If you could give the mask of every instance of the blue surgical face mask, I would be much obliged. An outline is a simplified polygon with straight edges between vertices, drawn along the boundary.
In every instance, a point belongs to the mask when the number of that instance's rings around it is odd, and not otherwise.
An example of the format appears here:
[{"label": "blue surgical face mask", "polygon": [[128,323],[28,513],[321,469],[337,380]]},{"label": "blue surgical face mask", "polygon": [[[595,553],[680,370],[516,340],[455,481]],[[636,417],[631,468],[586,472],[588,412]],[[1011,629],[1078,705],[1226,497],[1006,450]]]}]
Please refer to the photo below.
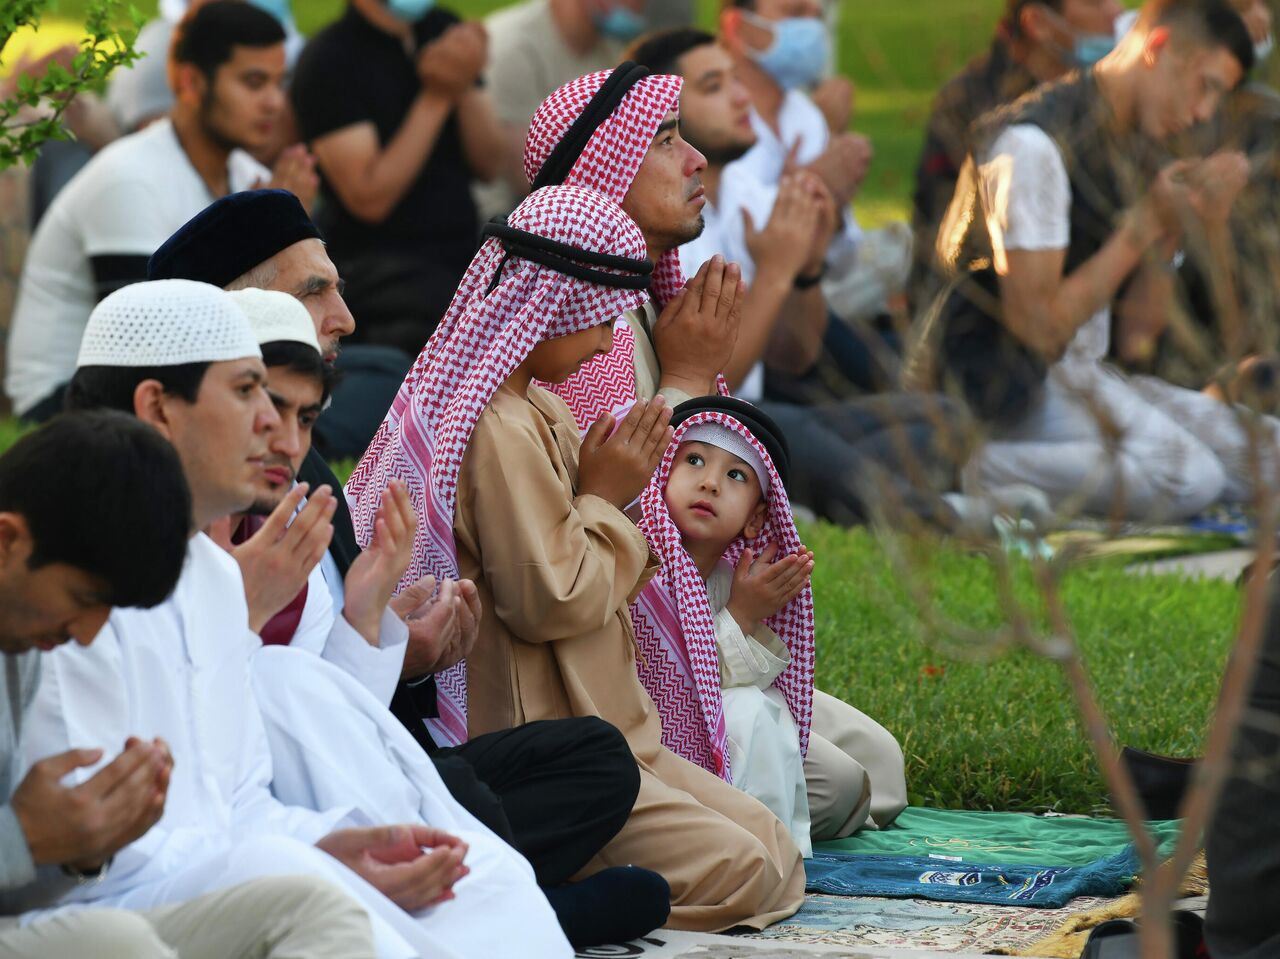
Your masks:
[{"label": "blue surgical face mask", "polygon": [[606,13],[597,13],[593,19],[597,31],[604,36],[621,41],[631,41],[644,32],[647,22],[642,15],[625,6],[616,5]]},{"label": "blue surgical face mask", "polygon": [[1082,67],[1091,67],[1114,50],[1116,43],[1115,34],[1081,34],[1076,36],[1073,48],[1073,56],[1076,64]]},{"label": "blue surgical face mask", "polygon": [[743,11],[743,16],[755,25],[773,31],[774,41],[766,50],[760,51],[747,47],[749,55],[782,87],[788,91],[813,85],[824,76],[830,57],[830,39],[825,22],[818,18],[790,18],[772,21],[748,11]]},{"label": "blue surgical face mask", "polygon": [[387,9],[392,15],[403,21],[410,22],[416,22],[426,15],[434,6],[434,0],[386,0]]},{"label": "blue surgical face mask", "polygon": [[1255,67],[1262,64],[1268,59],[1272,52],[1274,47],[1274,35],[1269,32],[1265,38],[1254,45],[1254,51]]},{"label": "blue surgical face mask", "polygon": [[292,23],[291,0],[248,0],[251,4],[272,16],[283,24]]}]

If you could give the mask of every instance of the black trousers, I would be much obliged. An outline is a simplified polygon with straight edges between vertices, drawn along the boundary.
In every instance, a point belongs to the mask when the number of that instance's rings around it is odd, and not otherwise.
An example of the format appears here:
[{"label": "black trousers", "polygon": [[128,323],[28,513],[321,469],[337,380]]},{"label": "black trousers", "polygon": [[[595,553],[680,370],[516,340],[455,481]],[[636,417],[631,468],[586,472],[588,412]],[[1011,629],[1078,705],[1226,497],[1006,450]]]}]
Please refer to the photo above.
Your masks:
[{"label": "black trousers", "polygon": [[431,757],[454,798],[531,862],[540,886],[553,887],[562,884],[588,863],[623,828],[638,795],[640,779],[637,764],[621,732],[595,716],[534,722],[508,730],[479,736],[458,747],[439,750]]},{"label": "black trousers", "polygon": [[1280,814],[1280,675],[1280,592],[1273,583],[1270,611],[1255,680],[1232,756],[1232,770],[1207,834],[1206,845],[1211,894],[1206,916],[1206,934],[1213,959],[1274,959],[1280,955]]}]

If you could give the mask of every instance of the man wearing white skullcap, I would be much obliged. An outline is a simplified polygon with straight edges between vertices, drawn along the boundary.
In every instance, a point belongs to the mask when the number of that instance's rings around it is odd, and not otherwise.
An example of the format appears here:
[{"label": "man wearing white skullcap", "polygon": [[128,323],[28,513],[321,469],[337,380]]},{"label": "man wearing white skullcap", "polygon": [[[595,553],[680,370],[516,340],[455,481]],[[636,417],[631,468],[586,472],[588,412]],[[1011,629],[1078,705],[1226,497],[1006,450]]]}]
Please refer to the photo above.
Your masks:
[{"label": "man wearing white skullcap", "polygon": [[[309,808],[289,804],[272,794],[273,764],[267,735],[251,689],[250,662],[262,643],[250,630],[244,586],[237,563],[203,533],[193,534],[182,576],[172,599],[150,611],[115,610],[96,645],[77,658],[53,654],[25,743],[35,756],[65,751],[69,745],[110,747],[124,738],[127,723],[140,723],[169,742],[176,762],[163,820],[141,840],[122,849],[101,882],[72,891],[59,905],[154,907],[263,875],[308,874],[333,880],[357,898],[370,914],[378,956],[494,956],[518,934],[530,957],[568,957],[571,952],[526,863],[499,845],[474,819],[416,797],[429,816],[404,816],[407,825],[370,826],[375,817],[352,805]],[[174,444],[192,487],[194,530],[249,507],[255,498],[271,434],[281,423],[265,389],[266,372],[251,324],[230,295],[207,284],[173,280],[128,286],[105,299],[89,318],[82,361],[67,391],[72,407],[117,407],[152,425]],[[485,922],[477,922],[466,904],[488,897],[502,898],[484,902]],[[333,704],[335,722],[362,722]]]}]

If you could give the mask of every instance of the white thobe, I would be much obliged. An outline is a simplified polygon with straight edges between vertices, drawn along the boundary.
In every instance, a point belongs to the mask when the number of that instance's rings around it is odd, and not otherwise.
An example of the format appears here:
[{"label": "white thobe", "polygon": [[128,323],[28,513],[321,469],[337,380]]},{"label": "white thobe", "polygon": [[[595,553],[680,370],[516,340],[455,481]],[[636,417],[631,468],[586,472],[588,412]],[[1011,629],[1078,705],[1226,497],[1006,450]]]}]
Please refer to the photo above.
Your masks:
[{"label": "white thobe", "polygon": [[[566,957],[572,953],[526,862],[451,801],[433,769],[422,772],[421,789],[435,788],[430,825],[459,834],[472,848],[467,860],[473,871],[453,888],[458,898],[410,916],[312,844],[335,827],[415,819],[404,815],[390,821],[352,803],[306,806],[273,795],[273,761],[264,724],[251,687],[250,663],[261,646],[248,627],[242,579],[233,559],[202,534],[192,538],[183,574],[173,597],[154,610],[117,610],[90,649],[64,648],[46,657],[44,677],[23,739],[26,762],[72,748],[102,748],[108,757],[115,755],[128,735],[166,738],[175,760],[165,814],[144,837],[118,853],[103,881],[77,888],[63,900],[62,908],[88,905],[142,908],[180,901],[263,874],[317,873],[338,882],[363,903],[372,918],[380,956],[487,957],[500,954],[518,936],[531,956]],[[306,686],[328,672],[354,696],[370,694],[322,658],[298,650],[276,649],[294,680],[273,684],[273,695],[283,699],[294,686]],[[341,698],[328,698],[323,709],[298,720],[322,742],[324,731],[361,723]],[[360,784],[367,780],[364,753],[338,753],[345,776]],[[502,894],[507,910],[494,912],[490,899]],[[74,778],[85,779],[94,770],[81,770]]]},{"label": "white thobe", "polygon": [[798,729],[783,695],[772,684],[790,662],[790,653],[775,632],[762,624],[756,634],[747,636],[726,607],[731,591],[734,569],[726,560],[720,560],[707,583],[721,674],[723,712],[734,785],[766,805],[788,829],[805,859],[812,856],[810,811]]},{"label": "white thobe", "polygon": [[383,611],[377,646],[371,645],[338,611],[321,565],[317,564],[309,576],[307,598],[290,647],[316,653],[358,681],[385,707],[389,705],[399,680],[407,647],[408,627],[389,607]]}]

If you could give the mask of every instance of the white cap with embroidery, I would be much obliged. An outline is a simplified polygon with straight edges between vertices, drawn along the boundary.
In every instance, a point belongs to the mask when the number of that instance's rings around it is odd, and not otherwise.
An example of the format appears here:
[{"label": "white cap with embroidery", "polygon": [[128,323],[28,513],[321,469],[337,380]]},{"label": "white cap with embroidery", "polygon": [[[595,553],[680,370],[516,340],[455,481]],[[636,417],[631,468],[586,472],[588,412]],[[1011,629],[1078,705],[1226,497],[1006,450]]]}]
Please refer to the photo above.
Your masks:
[{"label": "white cap with embroidery", "polygon": [[228,293],[230,297],[248,318],[259,345],[285,341],[301,343],[321,353],[313,321],[308,311],[296,298],[286,293],[252,288],[248,288]]},{"label": "white cap with embroidery", "polygon": [[130,284],[108,295],[91,312],[81,343],[76,367],[163,367],[204,362],[217,362],[262,356],[248,318],[226,292],[209,284],[177,278]]}]

